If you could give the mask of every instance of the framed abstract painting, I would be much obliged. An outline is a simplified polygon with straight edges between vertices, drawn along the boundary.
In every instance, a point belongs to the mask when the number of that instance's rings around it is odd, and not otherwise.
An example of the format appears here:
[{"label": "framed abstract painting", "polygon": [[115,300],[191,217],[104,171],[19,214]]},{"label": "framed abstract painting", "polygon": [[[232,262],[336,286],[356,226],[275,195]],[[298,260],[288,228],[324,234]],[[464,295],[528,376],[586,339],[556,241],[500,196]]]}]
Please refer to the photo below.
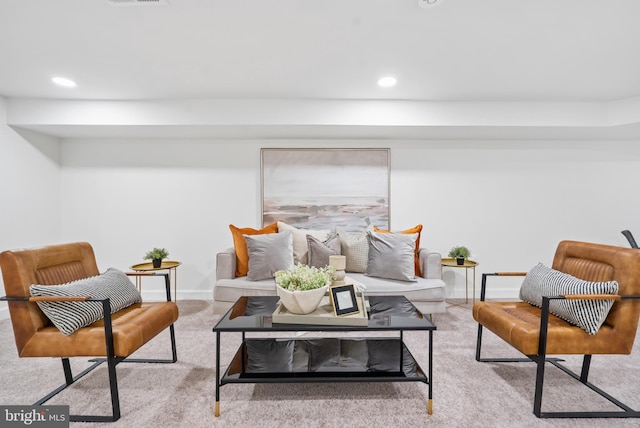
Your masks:
[{"label": "framed abstract painting", "polygon": [[280,220],[295,227],[310,229],[332,229],[338,227],[347,231],[362,230],[370,224],[389,230],[390,221],[390,171],[390,152],[389,148],[375,149],[265,149],[261,149],[262,215],[263,226]]}]

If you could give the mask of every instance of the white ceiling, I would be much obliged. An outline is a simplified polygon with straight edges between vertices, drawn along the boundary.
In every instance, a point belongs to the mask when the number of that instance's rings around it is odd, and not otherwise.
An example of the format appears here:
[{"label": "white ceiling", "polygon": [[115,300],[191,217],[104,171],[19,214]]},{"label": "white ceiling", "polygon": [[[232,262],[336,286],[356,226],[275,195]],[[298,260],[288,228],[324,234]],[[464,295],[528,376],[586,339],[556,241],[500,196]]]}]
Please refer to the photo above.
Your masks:
[{"label": "white ceiling", "polygon": [[[569,102],[604,106],[640,96],[640,0],[439,0],[440,5],[425,10],[416,0],[168,0],[168,5],[114,6],[107,0],[1,0],[0,5],[0,95],[10,99],[135,100],[233,99],[344,100],[409,100],[433,103],[564,103]],[[33,123],[13,124],[63,137],[75,137],[73,123]],[[621,128],[605,127],[598,132],[618,138],[638,138],[640,117],[626,121]],[[70,90],[54,86],[49,79],[56,74],[76,80],[78,86]],[[398,85],[390,89],[377,88],[376,80],[387,73],[398,77]],[[243,132],[229,127],[229,133],[241,137]],[[100,137],[102,131],[97,127],[88,134]],[[253,123],[233,123],[238,129]],[[287,135],[286,122],[280,132]]]}]

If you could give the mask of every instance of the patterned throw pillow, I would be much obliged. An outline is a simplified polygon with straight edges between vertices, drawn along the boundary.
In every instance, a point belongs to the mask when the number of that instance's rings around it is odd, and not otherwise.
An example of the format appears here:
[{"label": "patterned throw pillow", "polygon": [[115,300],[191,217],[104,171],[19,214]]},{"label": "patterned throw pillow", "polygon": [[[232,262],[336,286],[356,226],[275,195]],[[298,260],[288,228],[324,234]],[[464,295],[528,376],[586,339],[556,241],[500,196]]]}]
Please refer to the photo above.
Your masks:
[{"label": "patterned throw pillow", "polygon": [[324,242],[311,235],[307,235],[308,251],[308,265],[320,268],[327,266],[329,263],[331,255],[340,255],[341,247],[339,238],[337,234],[331,234]]},{"label": "patterned throw pillow", "polygon": [[[103,274],[60,285],[41,285],[35,284],[30,286],[30,292],[32,296],[89,296],[100,299],[110,298],[111,314],[132,305],[142,301],[141,297],[135,286],[123,272],[113,268],[110,268]],[[103,318],[103,312],[102,301],[90,302],[36,302],[41,310],[64,335],[70,335],[78,329],[89,325]]]},{"label": "patterned throw pillow", "polygon": [[[616,294],[618,290],[618,281],[596,282],[585,281],[564,273],[547,267],[540,263],[527,273],[520,290],[520,299],[538,307],[542,307],[542,296],[553,296],[573,294]],[[581,328],[592,335],[597,332],[605,320],[614,302],[612,299],[604,300],[562,300],[551,300],[549,312]]]},{"label": "patterned throw pillow", "polygon": [[337,228],[337,232],[340,240],[341,250],[341,254],[346,257],[346,272],[362,273],[366,272],[369,248],[369,246],[366,231],[358,232],[347,232],[341,229]]}]

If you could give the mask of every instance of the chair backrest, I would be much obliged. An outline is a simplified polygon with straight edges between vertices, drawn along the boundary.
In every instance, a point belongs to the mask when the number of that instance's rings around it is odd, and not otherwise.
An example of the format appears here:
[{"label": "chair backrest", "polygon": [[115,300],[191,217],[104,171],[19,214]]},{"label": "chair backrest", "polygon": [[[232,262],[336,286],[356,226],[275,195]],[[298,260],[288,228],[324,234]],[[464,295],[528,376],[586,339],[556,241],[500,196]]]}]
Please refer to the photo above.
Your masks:
[{"label": "chair backrest", "polygon": [[623,230],[621,233],[626,237],[632,249],[633,248],[637,249],[639,248],[632,234],[629,230]]},{"label": "chair backrest", "polygon": [[[606,281],[615,280],[619,283],[619,295],[640,295],[640,252],[636,249],[573,241],[561,241],[557,248],[552,267],[557,270],[587,281]],[[630,353],[634,342],[640,314],[640,299],[625,299],[615,302],[609,313],[605,323],[613,328],[618,339],[624,342]]]},{"label": "chair backrest", "polygon": [[[94,276],[99,274],[93,250],[90,244],[85,242],[77,242],[30,249],[11,250],[0,253],[0,261],[6,297],[30,297],[29,286],[33,284],[54,285]],[[9,301],[9,308],[18,354],[34,333],[43,327],[51,324],[49,320],[35,303],[23,301]]]}]

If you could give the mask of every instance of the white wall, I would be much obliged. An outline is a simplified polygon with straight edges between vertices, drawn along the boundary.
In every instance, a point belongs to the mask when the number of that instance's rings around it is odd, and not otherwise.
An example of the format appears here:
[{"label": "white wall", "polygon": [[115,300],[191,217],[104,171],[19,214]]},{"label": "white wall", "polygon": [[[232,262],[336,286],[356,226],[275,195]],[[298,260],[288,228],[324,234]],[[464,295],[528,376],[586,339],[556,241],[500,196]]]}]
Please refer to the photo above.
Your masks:
[{"label": "white wall", "polygon": [[[2,195],[0,210],[0,250],[43,245],[59,242],[60,234],[60,186],[59,181],[60,143],[53,138],[31,133],[27,136],[29,141],[6,124],[6,100],[0,96],[0,183]],[[8,314],[6,302],[0,302],[0,318],[6,318]]]},{"label": "white wall", "polygon": [[[467,245],[480,263],[477,276],[479,285],[481,272],[527,270],[539,261],[550,264],[557,241],[565,238],[628,246],[620,230],[628,229],[640,236],[640,201],[635,192],[636,171],[640,170],[640,147],[637,142],[553,141],[506,141],[268,140],[256,141],[230,140],[77,140],[62,142],[61,199],[61,235],[64,240],[86,240],[94,244],[101,270],[111,266],[123,269],[141,261],[145,252],[153,246],[165,246],[170,252],[169,258],[183,263],[178,272],[178,298],[210,298],[215,278],[215,253],[232,245],[228,224],[255,227],[260,226],[260,147],[391,147],[391,224],[393,229],[404,229],[419,223],[424,225],[422,242],[424,247],[446,254],[453,245]],[[464,297],[464,278],[462,270],[445,269],[449,297]],[[498,279],[496,296],[517,297],[518,280],[503,283]],[[159,297],[160,284],[147,279],[143,291],[144,298]]]}]

